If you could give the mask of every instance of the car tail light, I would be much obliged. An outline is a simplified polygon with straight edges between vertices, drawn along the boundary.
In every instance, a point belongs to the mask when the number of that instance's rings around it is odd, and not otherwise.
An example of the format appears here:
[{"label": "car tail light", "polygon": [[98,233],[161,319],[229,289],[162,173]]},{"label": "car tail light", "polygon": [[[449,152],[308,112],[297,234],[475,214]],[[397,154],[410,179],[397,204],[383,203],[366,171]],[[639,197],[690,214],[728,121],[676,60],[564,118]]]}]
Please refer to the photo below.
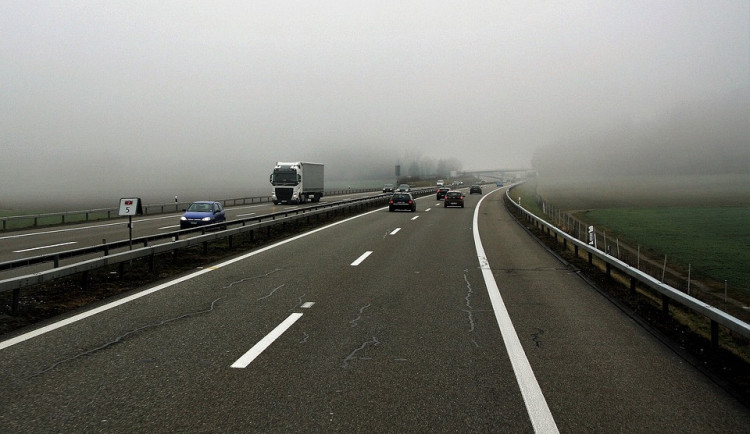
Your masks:
[{"label": "car tail light", "polygon": [[410,199],[408,203],[411,204],[414,202],[411,200]]},{"label": "car tail light", "polygon": [[389,204],[394,204],[394,202],[392,198],[389,202]]}]

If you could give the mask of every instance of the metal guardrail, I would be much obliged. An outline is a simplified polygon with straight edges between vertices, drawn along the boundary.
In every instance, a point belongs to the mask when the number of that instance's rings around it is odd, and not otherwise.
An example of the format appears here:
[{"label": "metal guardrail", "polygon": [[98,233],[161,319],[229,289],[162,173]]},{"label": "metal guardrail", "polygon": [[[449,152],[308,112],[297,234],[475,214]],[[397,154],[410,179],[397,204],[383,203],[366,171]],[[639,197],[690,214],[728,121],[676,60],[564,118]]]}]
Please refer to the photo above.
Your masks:
[{"label": "metal guardrail", "polygon": [[750,324],[743,321],[717,308],[680,291],[672,286],[668,285],[616,258],[598,249],[571,236],[562,230],[533,214],[512,200],[509,188],[506,193],[508,202],[512,203],[527,219],[550,234],[554,233],[555,238],[561,237],[566,248],[568,243],[572,243],[576,254],[581,250],[587,252],[590,264],[594,256],[606,264],[607,274],[609,274],[613,268],[630,277],[630,288],[633,293],[638,282],[662,295],[662,310],[667,312],[670,300],[701,314],[711,321],[711,343],[714,348],[718,347],[718,325],[723,326],[745,337],[750,339]]},{"label": "metal guardrail", "polygon": [[[33,228],[42,226],[64,224],[74,222],[83,222],[119,218],[119,208],[99,208],[83,210],[0,217],[0,230],[5,231],[13,229]],[[173,212],[178,212],[190,205],[191,202],[176,202],[169,203],[142,205],[143,215],[154,215]],[[225,207],[271,202],[271,195],[240,198],[235,198],[216,200]],[[378,191],[377,187],[364,189],[341,189],[325,191],[323,197],[330,196]],[[18,223],[16,228],[10,228],[12,222]]]},{"label": "metal guardrail", "polygon": [[[353,199],[302,208],[297,208],[264,215],[251,217],[171,232],[102,244],[94,246],[0,263],[0,270],[8,270],[36,264],[53,262],[53,269],[17,277],[0,280],[0,292],[13,291],[13,312],[17,311],[21,288],[43,283],[111,265],[123,263],[137,258],[150,257],[167,252],[198,245],[244,233],[277,225],[284,224],[347,208],[349,209],[386,203],[390,194],[379,194],[367,198]],[[102,257],[87,260],[64,266],[59,265],[60,259],[78,257],[101,252]],[[426,188],[411,191],[416,197],[434,193],[436,188]],[[110,254],[110,250],[129,247],[133,245],[142,245],[142,247],[122,252]],[[199,236],[180,240],[180,236],[201,231]],[[166,239],[170,242],[148,246],[151,243]],[[213,229],[221,229],[215,232],[208,232]]]}]

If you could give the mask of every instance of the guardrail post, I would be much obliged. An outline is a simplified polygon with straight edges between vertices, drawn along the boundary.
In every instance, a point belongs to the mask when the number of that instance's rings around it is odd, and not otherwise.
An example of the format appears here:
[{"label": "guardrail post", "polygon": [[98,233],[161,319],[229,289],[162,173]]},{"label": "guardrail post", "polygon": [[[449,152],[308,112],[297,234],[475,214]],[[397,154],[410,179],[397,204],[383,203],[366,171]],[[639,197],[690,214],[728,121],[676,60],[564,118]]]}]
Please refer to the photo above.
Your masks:
[{"label": "guardrail post", "polygon": [[608,278],[611,278],[611,265],[608,261],[606,264],[606,274]]},{"label": "guardrail post", "polygon": [[636,291],[636,283],[637,281],[635,277],[631,277],[630,280],[630,293],[631,295],[635,295]]},{"label": "guardrail post", "polygon": [[665,315],[669,315],[669,297],[665,296],[667,295],[662,294],[661,299],[662,297],[662,313]]},{"label": "guardrail post", "polygon": [[88,271],[84,271],[81,276],[81,284],[83,289],[86,290],[89,288],[89,273]]},{"label": "guardrail post", "polygon": [[592,252],[589,251],[588,254],[588,261],[589,265],[593,265],[593,256]]},{"label": "guardrail post", "polygon": [[59,268],[59,263],[60,259],[59,255],[55,255],[53,259],[53,268]]},{"label": "guardrail post", "polygon": [[718,349],[719,345],[719,326],[717,322],[713,320],[711,320],[711,349],[714,351]]},{"label": "guardrail post", "polygon": [[102,243],[104,246],[104,256],[108,256],[109,254],[109,248],[106,242],[106,239],[102,239]]},{"label": "guardrail post", "polygon": [[11,313],[14,315],[18,314],[20,301],[20,288],[13,289]]}]

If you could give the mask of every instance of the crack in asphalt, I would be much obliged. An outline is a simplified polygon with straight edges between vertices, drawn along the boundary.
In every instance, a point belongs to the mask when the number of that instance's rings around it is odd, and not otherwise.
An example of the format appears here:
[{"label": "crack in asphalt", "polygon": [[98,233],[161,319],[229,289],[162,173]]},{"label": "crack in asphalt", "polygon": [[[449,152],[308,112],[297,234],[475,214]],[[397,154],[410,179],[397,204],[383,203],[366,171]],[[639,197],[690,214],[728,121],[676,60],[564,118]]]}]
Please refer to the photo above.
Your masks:
[{"label": "crack in asphalt", "polygon": [[248,277],[235,281],[232,282],[222,288],[223,289],[227,289],[237,284],[242,283],[249,280],[260,279],[282,270],[281,268],[277,268],[265,274],[260,274],[262,275]]},{"label": "crack in asphalt", "polygon": [[129,331],[100,346],[85,351],[54,363],[48,367],[25,378],[29,379],[43,374],[61,365],[75,360],[82,357],[105,349],[121,342],[128,337],[148,329],[154,328],[186,318],[206,314],[214,310],[217,302],[226,297],[219,297],[212,301],[210,307],[204,310],[186,313],[181,315],[154,323],[149,324]]},{"label": "crack in asphalt", "polygon": [[536,333],[532,333],[531,336],[537,347],[541,347],[542,343],[541,336],[546,332],[542,329],[536,328]]},{"label": "crack in asphalt", "polygon": [[309,339],[309,334],[303,331],[303,337],[301,341],[298,343],[307,343]]},{"label": "crack in asphalt", "polygon": [[463,311],[467,313],[469,324],[470,325],[469,329],[469,333],[473,332],[475,328],[475,323],[473,317],[473,309],[471,305],[471,301],[470,299],[472,295],[473,291],[472,287],[468,279],[468,269],[464,269],[464,278],[467,288],[467,293],[465,299],[465,303],[466,307]]},{"label": "crack in asphalt", "polygon": [[373,346],[378,346],[380,343],[374,335],[371,340],[365,342],[359,347],[353,351],[343,360],[342,364],[342,368],[346,368],[352,360],[355,360],[355,355],[360,351],[361,351],[371,344]]},{"label": "crack in asphalt", "polygon": [[267,298],[272,296],[277,290],[285,286],[285,284],[281,284],[281,285],[277,287],[272,289],[270,293],[265,296],[259,298],[255,301],[259,301]]},{"label": "crack in asphalt", "polygon": [[371,306],[371,303],[368,303],[368,304],[360,308],[359,313],[359,315],[354,319],[350,321],[349,320],[350,326],[351,327],[356,327],[358,326],[358,322],[362,317],[362,313]]}]

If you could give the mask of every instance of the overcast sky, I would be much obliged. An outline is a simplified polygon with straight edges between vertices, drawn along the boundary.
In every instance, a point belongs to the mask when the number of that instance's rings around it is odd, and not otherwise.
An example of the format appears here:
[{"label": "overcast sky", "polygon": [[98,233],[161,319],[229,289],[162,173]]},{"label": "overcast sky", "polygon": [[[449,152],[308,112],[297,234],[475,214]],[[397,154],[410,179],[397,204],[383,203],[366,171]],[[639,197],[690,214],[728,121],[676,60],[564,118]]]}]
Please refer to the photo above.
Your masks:
[{"label": "overcast sky", "polygon": [[728,98],[747,98],[750,82],[750,2],[745,0],[603,1],[416,1],[328,0],[306,1],[122,1],[0,0],[0,185],[0,208],[19,195],[120,195],[140,195],[142,191],[187,191],[194,188],[213,195],[249,187],[270,187],[267,176],[277,160],[315,160],[327,164],[327,176],[348,176],[376,166],[389,168],[414,158],[458,157],[465,169],[530,167],[535,149],[556,144],[563,137],[605,134],[608,130],[662,121],[681,107],[723,105]]}]

